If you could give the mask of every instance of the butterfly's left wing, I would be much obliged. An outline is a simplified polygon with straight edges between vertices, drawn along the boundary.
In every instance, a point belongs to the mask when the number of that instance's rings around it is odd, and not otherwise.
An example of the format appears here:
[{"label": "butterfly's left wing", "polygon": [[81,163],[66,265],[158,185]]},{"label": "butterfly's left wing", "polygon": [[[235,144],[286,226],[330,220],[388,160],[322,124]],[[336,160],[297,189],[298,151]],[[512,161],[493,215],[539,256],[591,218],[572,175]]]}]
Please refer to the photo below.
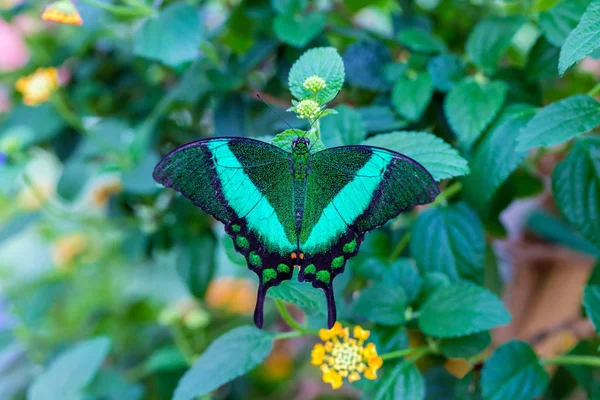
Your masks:
[{"label": "butterfly's left wing", "polygon": [[313,154],[310,160],[310,170],[306,183],[306,197],[300,237],[300,248],[308,265],[303,265],[298,279],[311,282],[313,286],[322,288],[327,296],[329,311],[328,325],[332,326],[336,318],[332,287],[333,278],[344,270],[346,261],[357,253],[365,233],[381,225],[403,212],[416,206],[432,202],[439,193],[439,189],[434,179],[425,168],[415,161],[401,154],[386,149],[360,145],[331,148]]},{"label": "butterfly's left wing", "polygon": [[293,260],[289,255],[297,250],[297,239],[293,205],[294,188],[290,165],[290,153],[268,143],[246,138],[233,137],[204,139],[181,146],[165,156],[155,168],[153,176],[156,181],[181,193],[204,211],[224,223],[226,233],[232,237],[236,250],[245,257],[249,268],[259,276],[259,287],[254,318],[257,326],[261,327],[263,318],[263,303],[267,289],[292,276]]}]

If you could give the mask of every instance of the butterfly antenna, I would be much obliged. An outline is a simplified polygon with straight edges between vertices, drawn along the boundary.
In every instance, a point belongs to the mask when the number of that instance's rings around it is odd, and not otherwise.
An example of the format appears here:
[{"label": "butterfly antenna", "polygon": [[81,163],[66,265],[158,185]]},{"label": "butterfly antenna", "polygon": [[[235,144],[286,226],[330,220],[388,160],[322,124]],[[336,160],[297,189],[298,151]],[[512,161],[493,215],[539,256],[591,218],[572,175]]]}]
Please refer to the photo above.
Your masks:
[{"label": "butterfly antenna", "polygon": [[342,90],[338,90],[338,91],[332,100],[331,100],[326,104],[324,108],[319,114],[313,121],[310,125],[309,129],[312,128],[313,125],[321,116],[328,108],[331,103],[337,98],[341,91]]},{"label": "butterfly antenna", "polygon": [[274,110],[274,108],[269,105],[257,92],[256,95],[267,107],[285,123],[293,132],[299,136],[300,136],[296,130],[278,113]]}]

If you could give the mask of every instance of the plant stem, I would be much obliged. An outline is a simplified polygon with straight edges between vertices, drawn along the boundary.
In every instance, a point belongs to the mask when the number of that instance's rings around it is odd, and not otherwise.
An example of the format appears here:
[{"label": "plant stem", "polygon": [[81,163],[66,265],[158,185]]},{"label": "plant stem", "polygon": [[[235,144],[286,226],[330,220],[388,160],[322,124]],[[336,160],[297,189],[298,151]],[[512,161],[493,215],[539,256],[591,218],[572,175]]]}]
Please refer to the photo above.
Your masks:
[{"label": "plant stem", "polygon": [[588,93],[588,95],[591,97],[593,97],[599,94],[600,92],[600,83],[597,83]]},{"label": "plant stem", "polygon": [[424,347],[411,348],[394,351],[381,355],[382,360],[389,360],[402,357],[411,356],[421,357],[422,356],[430,351],[429,347],[424,346]]},{"label": "plant stem", "polygon": [[[280,299],[275,299],[275,304],[283,320],[292,328],[298,331],[299,336],[308,335],[315,335],[319,333],[314,330],[308,328],[302,325],[294,319],[287,309],[283,301],[279,300]],[[296,337],[295,335],[291,337]]]},{"label": "plant stem", "polygon": [[186,361],[190,366],[194,363],[195,359],[194,352],[190,346],[184,334],[179,326],[175,325],[176,326],[172,326],[170,330],[176,345],[179,349],[184,357]]},{"label": "plant stem", "polygon": [[442,191],[431,205],[432,206],[442,205],[446,205],[449,199],[461,191],[462,187],[462,182],[454,182],[443,190]]},{"label": "plant stem", "polygon": [[295,338],[304,336],[308,335],[304,332],[300,331],[292,331],[290,332],[286,332],[276,333],[274,336],[274,340],[283,339]]},{"label": "plant stem", "polygon": [[582,356],[574,355],[564,355],[542,360],[542,365],[551,365],[555,364],[562,365],[583,365],[596,367],[600,367],[600,357],[593,356],[589,356],[581,355]]},{"label": "plant stem", "polygon": [[396,246],[393,250],[391,256],[390,254],[389,261],[391,262],[393,261],[399,256],[409,243],[411,235],[411,231],[406,231]]}]

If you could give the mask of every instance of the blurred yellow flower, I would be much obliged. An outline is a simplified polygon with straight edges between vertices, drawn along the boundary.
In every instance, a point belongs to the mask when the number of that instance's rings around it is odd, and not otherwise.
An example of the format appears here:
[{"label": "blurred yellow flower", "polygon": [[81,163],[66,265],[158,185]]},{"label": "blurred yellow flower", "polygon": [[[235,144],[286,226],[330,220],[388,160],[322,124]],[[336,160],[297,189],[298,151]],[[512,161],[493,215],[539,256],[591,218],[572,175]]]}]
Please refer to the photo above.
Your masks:
[{"label": "blurred yellow flower", "polygon": [[16,90],[22,93],[23,97],[23,103],[30,106],[36,106],[48,100],[52,93],[59,87],[58,73],[57,69],[52,67],[48,68],[39,68],[31,75],[19,78],[15,85]]},{"label": "blurred yellow flower", "polygon": [[254,287],[251,282],[245,279],[232,278],[228,277],[213,279],[208,287],[205,298],[206,305],[210,308],[217,309],[223,309],[232,313],[250,315],[253,313],[256,297]]},{"label": "blurred yellow flower", "polygon": [[60,0],[54,2],[47,6],[45,10],[42,15],[42,19],[47,21],[51,21],[64,24],[79,25],[79,26],[83,24],[83,21],[77,9],[73,3],[69,0]]},{"label": "blurred yellow flower", "polygon": [[190,329],[198,329],[207,326],[210,321],[210,316],[194,298],[185,298],[164,308],[160,313],[158,317],[159,322],[164,325],[172,325],[181,323],[186,327]]},{"label": "blurred yellow flower", "polygon": [[88,249],[89,243],[87,236],[81,233],[74,233],[61,237],[55,241],[52,256],[53,263],[59,268],[63,268],[69,265],[77,257],[83,254]]},{"label": "blurred yellow flower", "polygon": [[325,343],[319,343],[314,346],[311,355],[311,364],[320,366],[323,381],[330,384],[334,390],[342,387],[344,377],[350,382],[358,381],[362,375],[371,381],[377,378],[376,372],[383,364],[382,358],[378,356],[376,347],[373,343],[363,344],[370,337],[370,331],[362,329],[359,325],[353,329],[353,337],[350,337],[348,328],[344,328],[337,321],[331,330],[320,329],[319,336]]}]

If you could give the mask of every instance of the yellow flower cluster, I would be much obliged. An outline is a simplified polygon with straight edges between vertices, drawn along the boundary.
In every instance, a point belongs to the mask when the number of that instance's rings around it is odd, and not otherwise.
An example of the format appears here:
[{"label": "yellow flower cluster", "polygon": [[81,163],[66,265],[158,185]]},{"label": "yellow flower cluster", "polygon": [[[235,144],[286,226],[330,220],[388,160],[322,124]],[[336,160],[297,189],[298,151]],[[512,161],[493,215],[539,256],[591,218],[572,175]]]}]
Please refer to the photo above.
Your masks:
[{"label": "yellow flower cluster", "polygon": [[326,88],[326,83],[324,79],[316,75],[313,75],[313,76],[306,78],[303,84],[304,87],[308,90],[313,93],[316,93]]},{"label": "yellow flower cluster", "polygon": [[57,69],[51,67],[49,68],[38,68],[33,74],[19,78],[15,85],[16,90],[22,93],[23,97],[23,102],[27,105],[32,106],[36,106],[48,100],[52,93],[59,87],[58,73]]},{"label": "yellow flower cluster", "polygon": [[318,103],[313,100],[308,99],[300,101],[295,107],[295,110],[298,114],[300,118],[305,119],[313,119],[318,116],[320,111],[320,107]]},{"label": "yellow flower cluster", "polygon": [[352,339],[348,328],[344,328],[337,321],[331,330],[320,329],[319,335],[324,344],[315,344],[311,354],[311,364],[320,366],[323,381],[330,384],[334,390],[342,387],[344,377],[350,382],[358,381],[362,374],[366,379],[373,380],[377,377],[376,371],[384,364],[382,358],[378,356],[376,346],[372,343],[364,344],[370,335],[370,331],[363,329],[359,326],[354,327]]},{"label": "yellow flower cluster", "polygon": [[42,19],[47,21],[51,21],[64,24],[77,25],[79,26],[83,24],[83,21],[77,9],[73,3],[69,0],[60,0],[52,3],[48,6],[46,8],[42,15]]}]

